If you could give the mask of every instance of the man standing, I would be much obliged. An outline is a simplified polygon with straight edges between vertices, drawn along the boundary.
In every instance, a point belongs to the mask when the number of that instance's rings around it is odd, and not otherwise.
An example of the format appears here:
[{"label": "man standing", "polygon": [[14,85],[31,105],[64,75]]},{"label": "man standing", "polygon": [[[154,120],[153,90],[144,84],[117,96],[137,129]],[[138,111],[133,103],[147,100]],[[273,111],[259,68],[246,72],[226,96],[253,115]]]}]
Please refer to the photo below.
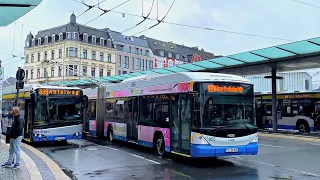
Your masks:
[{"label": "man standing", "polygon": [[23,117],[20,115],[20,111],[19,107],[14,107],[12,108],[13,114],[13,121],[11,130],[9,134],[7,135],[11,138],[10,139],[9,158],[7,162],[1,166],[6,167],[11,167],[12,163],[13,163],[14,153],[16,156],[16,162],[12,167],[13,169],[16,169],[20,167],[20,163],[21,159],[20,154],[20,146],[23,136],[24,123],[25,124]]}]

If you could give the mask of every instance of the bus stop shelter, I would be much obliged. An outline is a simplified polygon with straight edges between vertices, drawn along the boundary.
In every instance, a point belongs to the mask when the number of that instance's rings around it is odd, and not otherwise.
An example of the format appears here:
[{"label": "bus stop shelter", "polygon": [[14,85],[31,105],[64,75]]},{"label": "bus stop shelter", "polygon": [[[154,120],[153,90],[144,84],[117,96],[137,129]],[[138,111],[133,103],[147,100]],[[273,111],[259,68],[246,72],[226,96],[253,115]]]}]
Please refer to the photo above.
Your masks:
[{"label": "bus stop shelter", "polygon": [[94,86],[98,83],[116,83],[128,78],[149,74],[168,74],[182,72],[211,72],[231,74],[242,75],[242,76],[254,74],[271,73],[272,85],[272,102],[273,130],[277,132],[277,123],[276,94],[277,96],[276,87],[276,73],[279,72],[297,70],[315,68],[320,67],[320,37],[289,43],[241,53],[201,61],[187,64],[183,64],[171,67],[136,72],[128,74],[118,75],[87,79],[82,79],[70,81],[63,81],[51,83],[54,85],[86,87]]}]

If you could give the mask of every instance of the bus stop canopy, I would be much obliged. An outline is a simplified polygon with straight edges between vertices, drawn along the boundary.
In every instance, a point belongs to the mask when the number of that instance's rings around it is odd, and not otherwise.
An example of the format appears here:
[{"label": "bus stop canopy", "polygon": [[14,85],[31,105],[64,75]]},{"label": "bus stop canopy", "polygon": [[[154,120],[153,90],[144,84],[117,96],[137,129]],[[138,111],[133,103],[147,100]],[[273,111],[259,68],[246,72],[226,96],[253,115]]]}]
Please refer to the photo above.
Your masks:
[{"label": "bus stop canopy", "polygon": [[41,0],[0,0],[0,27],[2,26],[6,26],[13,22],[27,13],[37,6],[43,1]]},{"label": "bus stop canopy", "polygon": [[[253,74],[254,72],[263,73],[263,67],[265,67],[272,63],[282,64],[284,65],[278,69],[285,70],[293,70],[320,67],[320,62],[318,58],[320,54],[320,37],[294,42],[261,49],[220,57],[187,64],[183,64],[171,67],[136,72],[128,74],[117,75],[104,77],[95,78],[95,80],[105,83],[119,82],[127,78],[140,76],[141,75],[154,73],[161,74],[168,74],[180,72],[204,71],[211,72],[221,72],[225,71],[228,73],[233,73],[232,70],[236,69],[240,70],[240,74],[244,75],[249,73]],[[53,85],[78,86],[83,86],[93,84],[92,80],[80,79],[81,80],[65,81],[56,82],[50,83]],[[294,64],[289,65],[291,60]],[[251,69],[247,69],[250,67],[255,67]],[[310,57],[315,58],[311,60]]]}]

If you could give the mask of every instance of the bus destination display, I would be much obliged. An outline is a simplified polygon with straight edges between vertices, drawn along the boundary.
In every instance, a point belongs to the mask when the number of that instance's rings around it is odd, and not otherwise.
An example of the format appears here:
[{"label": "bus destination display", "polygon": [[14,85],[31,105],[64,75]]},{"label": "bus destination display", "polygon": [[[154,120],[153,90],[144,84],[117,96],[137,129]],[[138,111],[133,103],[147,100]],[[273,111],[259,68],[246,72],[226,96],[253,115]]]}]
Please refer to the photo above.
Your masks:
[{"label": "bus destination display", "polygon": [[79,90],[71,90],[55,89],[39,89],[39,95],[42,96],[57,95],[68,95],[79,96]]}]

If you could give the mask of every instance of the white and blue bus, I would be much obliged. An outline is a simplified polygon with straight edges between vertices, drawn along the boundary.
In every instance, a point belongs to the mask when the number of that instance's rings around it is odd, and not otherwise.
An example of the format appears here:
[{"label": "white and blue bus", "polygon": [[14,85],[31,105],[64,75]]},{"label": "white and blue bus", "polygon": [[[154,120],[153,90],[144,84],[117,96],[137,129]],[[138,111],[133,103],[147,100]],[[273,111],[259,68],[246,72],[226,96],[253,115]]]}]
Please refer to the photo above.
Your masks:
[{"label": "white and blue bus", "polygon": [[106,87],[105,111],[96,112],[96,94],[93,89],[85,89],[84,92],[89,98],[88,115],[86,124],[88,124],[86,131],[90,134],[95,135],[97,122],[95,118],[97,113],[103,113],[101,117],[105,117],[104,128],[104,134],[111,140],[115,139],[123,141],[132,142],[146,147],[155,148],[156,152],[161,156],[166,152],[193,158],[227,156],[232,155],[254,155],[258,153],[258,137],[255,119],[255,106],[253,86],[249,81],[240,76],[225,74],[194,72],[187,72],[163,75],[156,75],[152,74],[128,79],[116,84],[111,84]]},{"label": "white and blue bus", "polygon": [[[59,87],[51,86],[25,85],[24,89],[20,89],[18,105],[20,108],[20,114],[25,118],[24,140],[31,142],[37,142],[58,141],[74,139],[82,139],[83,123],[83,113],[86,107],[87,99],[83,94],[82,90],[78,88]],[[15,104],[16,106],[16,91],[15,86],[3,87],[3,95],[2,110],[3,116],[2,120],[3,130],[6,130],[5,125],[11,124],[4,121],[9,121],[8,115]]]}]

